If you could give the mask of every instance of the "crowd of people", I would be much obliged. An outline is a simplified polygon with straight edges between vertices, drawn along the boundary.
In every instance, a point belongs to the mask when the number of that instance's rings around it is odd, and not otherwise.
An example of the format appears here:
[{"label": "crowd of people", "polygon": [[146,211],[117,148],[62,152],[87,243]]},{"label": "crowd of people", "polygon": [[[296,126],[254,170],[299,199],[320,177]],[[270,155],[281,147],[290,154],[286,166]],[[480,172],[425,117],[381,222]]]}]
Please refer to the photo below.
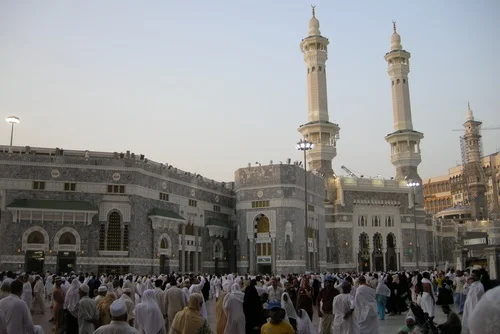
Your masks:
[{"label": "crowd of people", "polygon": [[[388,273],[297,274],[252,276],[248,275],[214,275],[172,274],[153,276],[128,275],[60,274],[33,275],[22,273],[5,272],[0,274],[0,334],[43,333],[43,328],[34,325],[32,315],[36,312],[45,313],[49,303],[52,316],[53,333],[104,334],[132,333],[151,334],[258,334],[331,334],[335,333],[362,334],[379,334],[379,320],[389,317],[405,316],[398,334],[422,332],[452,334],[500,333],[500,287],[492,288],[488,273],[483,269],[466,272],[450,270],[446,273],[437,271]],[[210,328],[206,302],[213,299],[215,303],[215,330]],[[435,326],[434,320],[436,305],[440,305],[447,317],[446,322]],[[314,312],[320,318],[318,329],[313,326]],[[458,312],[451,310],[454,303]]]}]

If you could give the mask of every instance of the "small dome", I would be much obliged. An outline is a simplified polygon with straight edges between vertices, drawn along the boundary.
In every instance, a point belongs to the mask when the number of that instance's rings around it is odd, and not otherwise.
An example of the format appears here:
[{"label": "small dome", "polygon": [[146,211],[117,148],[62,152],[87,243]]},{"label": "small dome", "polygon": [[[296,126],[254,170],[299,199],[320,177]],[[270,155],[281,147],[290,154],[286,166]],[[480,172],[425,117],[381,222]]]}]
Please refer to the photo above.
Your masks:
[{"label": "small dome", "polygon": [[319,28],[320,25],[318,19],[314,16],[310,19],[309,24],[309,36],[312,36],[321,35]]},{"label": "small dome", "polygon": [[398,35],[396,27],[396,23],[397,22],[393,21],[393,31],[394,31],[391,37],[391,51],[396,50],[401,50],[402,48],[401,42],[401,38],[399,34]]},{"label": "small dome", "polygon": [[391,39],[391,50],[401,50],[402,48],[401,42],[401,38],[399,34],[396,31],[392,34]]}]

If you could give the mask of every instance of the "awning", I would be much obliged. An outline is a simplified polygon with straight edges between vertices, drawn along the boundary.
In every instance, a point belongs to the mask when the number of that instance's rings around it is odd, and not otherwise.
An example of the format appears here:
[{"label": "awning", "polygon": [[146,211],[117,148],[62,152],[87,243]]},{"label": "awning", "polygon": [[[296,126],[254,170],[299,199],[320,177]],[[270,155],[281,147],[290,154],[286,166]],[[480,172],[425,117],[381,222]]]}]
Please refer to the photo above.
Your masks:
[{"label": "awning", "polygon": [[209,218],[206,222],[205,226],[208,228],[209,234],[212,237],[222,237],[227,238],[231,229],[229,222],[219,219],[213,218]]},{"label": "awning", "polygon": [[161,228],[164,229],[173,229],[177,228],[181,224],[185,224],[186,220],[176,212],[170,210],[158,208],[154,208],[148,213],[148,217],[151,221],[153,229],[157,229]]},{"label": "awning", "polygon": [[210,218],[206,221],[208,222],[204,225],[207,227],[213,226],[214,227],[218,227],[222,228],[231,229],[231,227],[227,221],[226,223],[226,221],[214,218]]},{"label": "awning", "polygon": [[18,199],[7,206],[7,210],[12,212],[13,222],[15,223],[23,221],[32,223],[35,222],[45,222],[80,223],[91,224],[93,216],[98,213],[98,209],[89,202],[85,201],[42,200],[35,199]]},{"label": "awning", "polygon": [[184,218],[177,213],[173,211],[165,209],[158,208],[154,208],[148,213],[148,217],[154,217],[167,218],[173,220],[178,220],[184,222],[185,220]]},{"label": "awning", "polygon": [[90,203],[86,201],[73,201],[51,200],[22,199],[16,200],[14,202],[7,206],[8,209],[13,210],[25,210],[23,209],[31,210],[54,211],[65,211],[72,212],[79,211],[96,213],[98,212],[97,208]]}]

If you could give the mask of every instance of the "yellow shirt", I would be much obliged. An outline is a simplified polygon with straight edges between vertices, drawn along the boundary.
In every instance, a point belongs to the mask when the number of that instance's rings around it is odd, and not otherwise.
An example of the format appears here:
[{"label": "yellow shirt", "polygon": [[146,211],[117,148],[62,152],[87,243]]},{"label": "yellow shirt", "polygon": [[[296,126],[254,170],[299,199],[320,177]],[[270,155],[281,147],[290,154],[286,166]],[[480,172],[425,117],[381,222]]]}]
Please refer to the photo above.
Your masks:
[{"label": "yellow shirt", "polygon": [[261,334],[295,334],[295,332],[293,328],[289,323],[285,321],[282,321],[278,324],[273,324],[269,322],[265,324],[261,327]]}]

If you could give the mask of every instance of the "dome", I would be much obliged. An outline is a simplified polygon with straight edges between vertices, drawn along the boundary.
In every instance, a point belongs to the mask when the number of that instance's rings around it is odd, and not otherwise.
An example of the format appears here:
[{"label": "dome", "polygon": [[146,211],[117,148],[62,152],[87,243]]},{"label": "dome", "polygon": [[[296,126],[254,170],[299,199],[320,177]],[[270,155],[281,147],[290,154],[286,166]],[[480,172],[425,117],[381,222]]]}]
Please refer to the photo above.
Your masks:
[{"label": "dome", "polygon": [[309,36],[314,36],[319,35],[321,34],[319,28],[320,25],[318,19],[314,16],[310,19],[309,24]]},{"label": "dome", "polygon": [[397,33],[396,28],[396,22],[393,21],[393,29],[394,31],[391,37],[391,51],[394,50],[400,50],[402,49],[401,40],[401,36]]},{"label": "dome", "polygon": [[396,32],[394,32],[391,37],[391,50],[398,50],[402,49],[401,40],[401,39],[400,35]]}]

